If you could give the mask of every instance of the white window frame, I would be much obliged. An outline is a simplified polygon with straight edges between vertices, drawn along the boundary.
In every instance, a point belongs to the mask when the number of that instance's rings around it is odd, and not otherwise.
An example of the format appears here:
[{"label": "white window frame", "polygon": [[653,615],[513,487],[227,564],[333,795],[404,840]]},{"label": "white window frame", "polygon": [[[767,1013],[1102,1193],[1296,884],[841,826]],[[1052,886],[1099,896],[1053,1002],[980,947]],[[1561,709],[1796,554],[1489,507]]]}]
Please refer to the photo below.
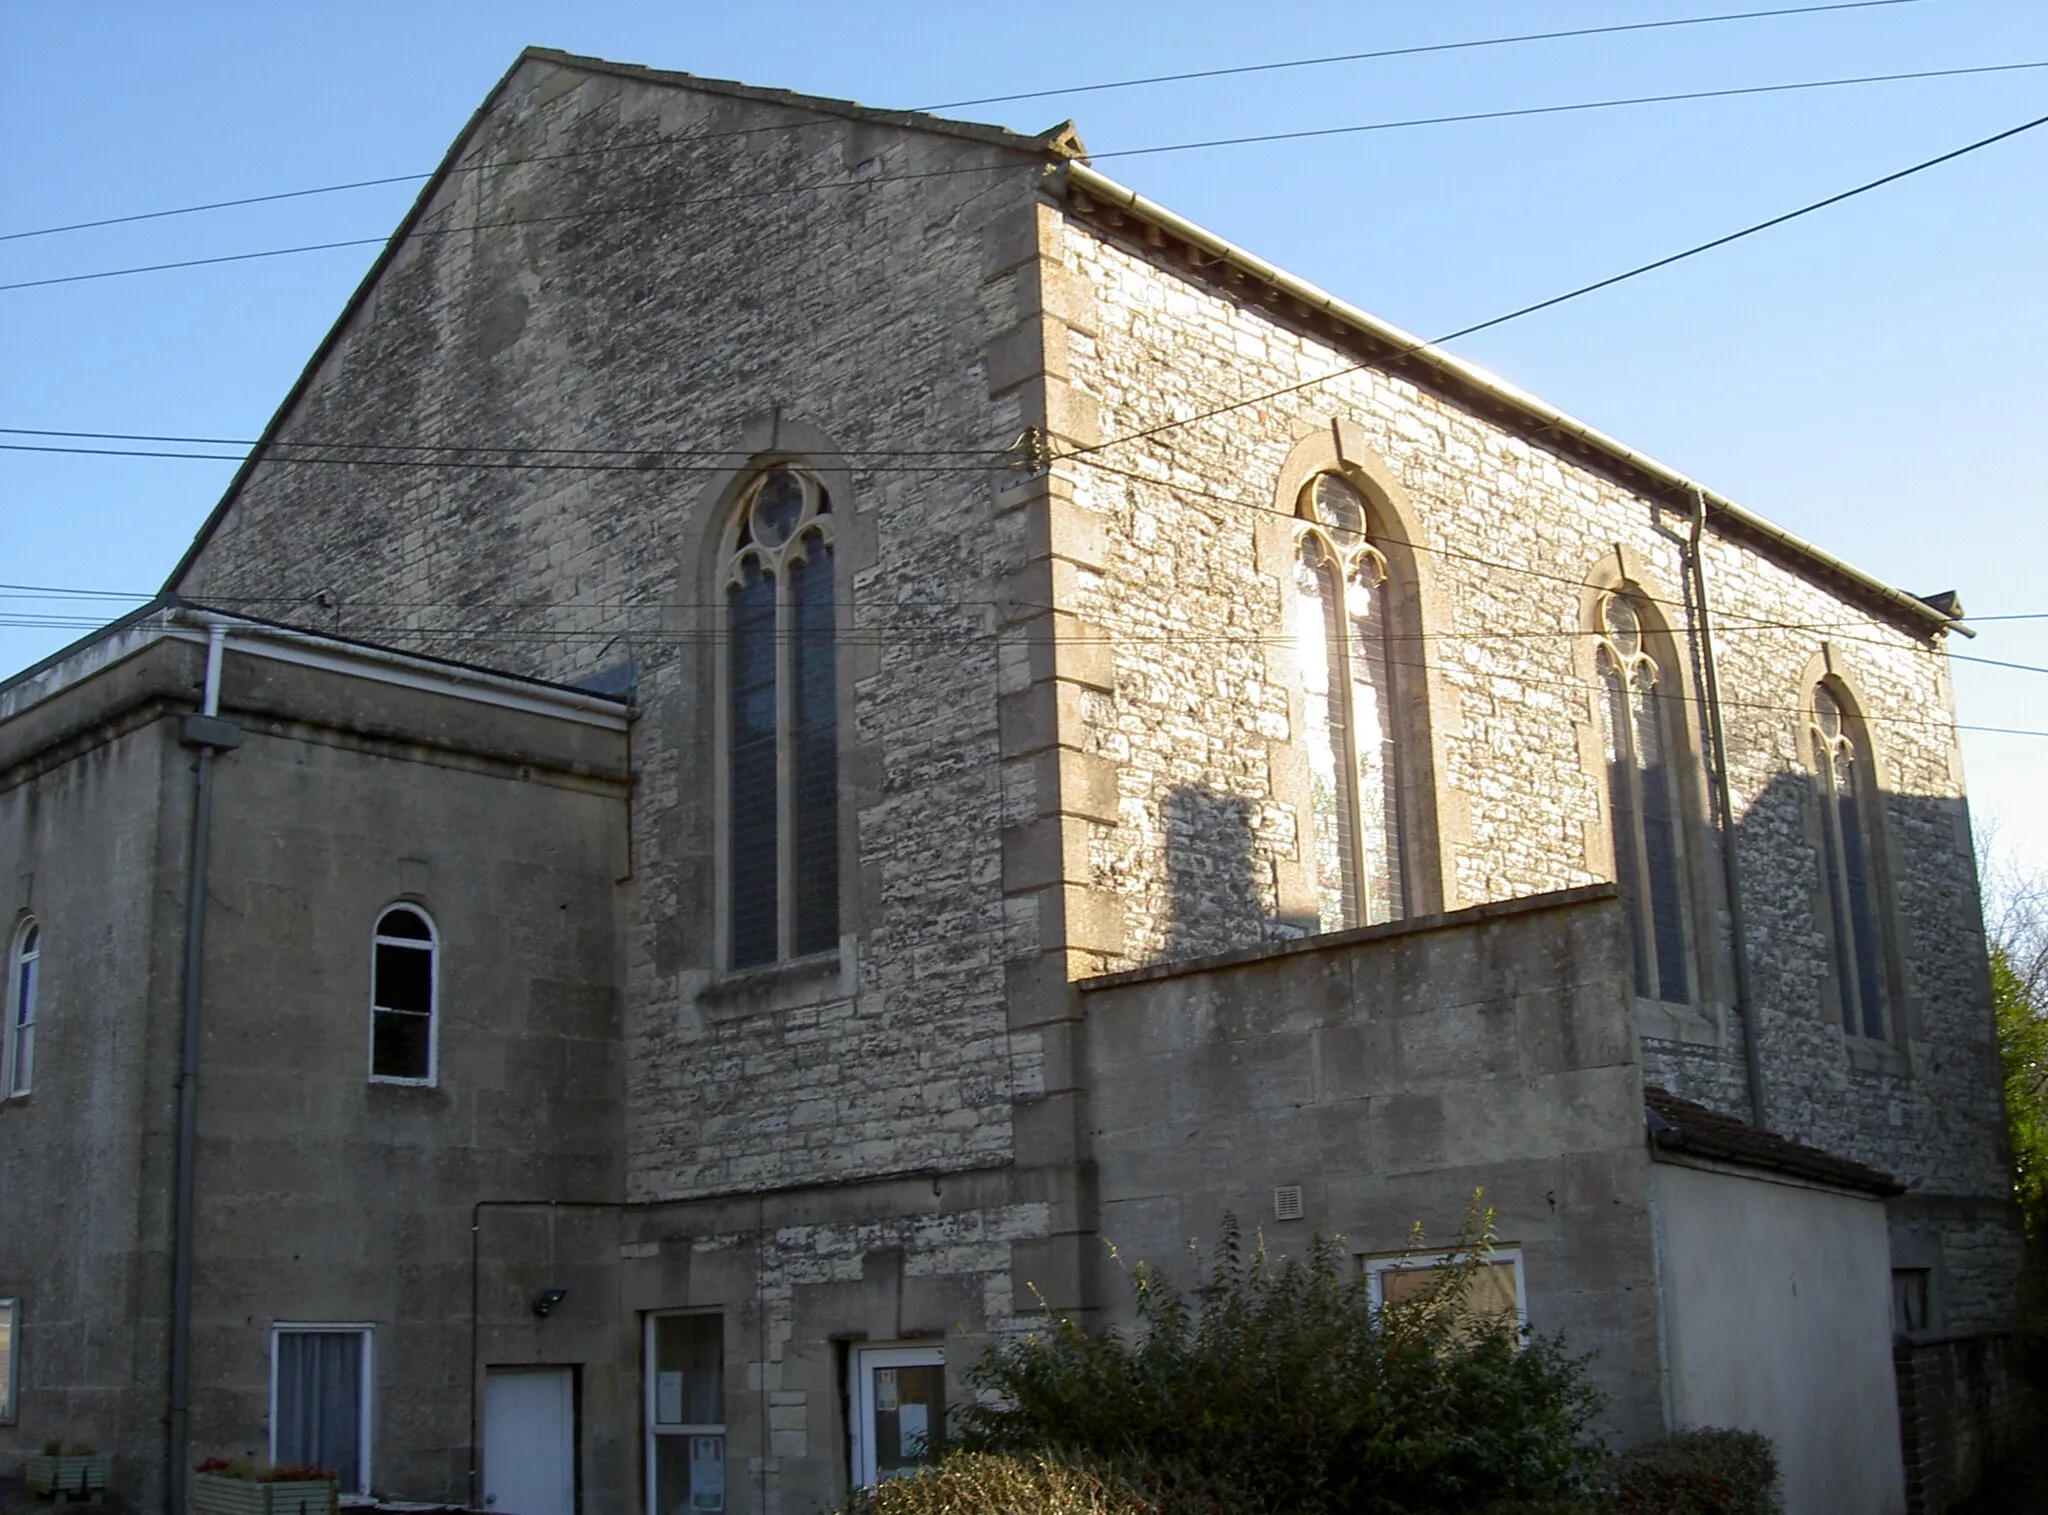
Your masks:
[{"label": "white window frame", "polygon": [[[874,1459],[874,1423],[873,1368],[946,1366],[946,1356],[943,1342],[873,1345],[854,1344],[849,1354],[849,1447],[854,1487],[871,1488],[876,1482]],[[942,1420],[931,1425],[928,1434],[935,1437],[942,1433]]]},{"label": "white window frame", "polygon": [[[1383,1279],[1389,1273],[1405,1271],[1442,1269],[1460,1261],[1460,1253],[1446,1253],[1434,1256],[1401,1254],[1360,1257],[1359,1262],[1367,1277],[1370,1308],[1376,1313],[1383,1307]],[[1498,1247],[1490,1250],[1482,1260],[1487,1265],[1512,1264],[1515,1293],[1515,1308],[1519,1330],[1526,1336],[1529,1326],[1525,1273],[1521,1248],[1517,1247]]]},{"label": "white window frame", "polygon": [[374,1351],[374,1323],[364,1322],[298,1322],[276,1321],[270,1327],[268,1361],[269,1378],[267,1456],[274,1465],[277,1459],[278,1402],[277,1341],[281,1334],[312,1334],[357,1335],[360,1345],[359,1380],[358,1457],[359,1488],[339,1490],[340,1494],[367,1495],[372,1486]]},{"label": "white window frame", "polygon": [[21,1310],[19,1297],[0,1298],[0,1322],[5,1322],[6,1344],[0,1355],[0,1425],[16,1425],[18,1416]]},{"label": "white window frame", "polygon": [[[368,1082],[411,1087],[436,1087],[439,1079],[438,1042],[443,1015],[439,979],[441,941],[437,924],[428,910],[415,900],[395,899],[380,907],[374,919],[370,949],[369,995],[369,1037],[365,1052]],[[429,934],[425,947],[429,957],[428,1068],[424,1078],[409,1078],[378,1074],[375,1070],[375,1040],[378,1003],[377,948],[386,944],[419,951],[422,945],[418,938],[387,936],[379,928],[386,917],[395,910],[404,910],[418,917],[426,926]],[[385,1010],[380,1013],[403,1013]]]},{"label": "white window frame", "polygon": [[723,1380],[725,1361],[723,1336],[724,1312],[720,1309],[676,1309],[647,1312],[643,1317],[642,1372],[644,1489],[648,1515],[661,1515],[656,1506],[658,1495],[658,1437],[718,1436],[723,1444],[726,1476],[726,1511],[732,1510],[731,1442],[726,1423],[658,1423],[656,1419],[657,1374],[656,1369],[656,1321],[681,1317],[711,1318],[721,1322],[720,1374],[721,1402],[725,1397]]},{"label": "white window frame", "polygon": [[[25,916],[17,924],[8,950],[5,1004],[4,1047],[0,1047],[0,1098],[11,1099],[32,1093],[35,1064],[35,1036],[40,1008],[42,950],[40,924],[34,916]],[[28,1032],[29,1061],[27,1081],[17,1087],[23,1031]],[[25,1008],[22,993],[22,973],[25,966],[33,965],[33,975]],[[32,951],[26,946],[32,933],[37,944]],[[25,1023],[19,1018],[24,1008],[29,1012]]]}]

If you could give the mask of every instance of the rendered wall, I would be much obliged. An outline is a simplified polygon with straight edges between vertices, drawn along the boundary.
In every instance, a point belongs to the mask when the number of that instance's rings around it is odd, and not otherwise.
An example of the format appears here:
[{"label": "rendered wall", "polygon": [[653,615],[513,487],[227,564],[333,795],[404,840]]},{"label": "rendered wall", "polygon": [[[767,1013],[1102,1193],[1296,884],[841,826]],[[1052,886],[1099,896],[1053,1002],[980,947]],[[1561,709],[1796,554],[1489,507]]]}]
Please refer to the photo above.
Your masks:
[{"label": "rendered wall", "polygon": [[[1608,1430],[1628,1442],[1662,1428],[1650,1215],[1642,1170],[1642,1106],[1622,916],[1605,887],[1468,910],[1424,923],[1370,928],[1184,971],[1148,970],[1083,985],[1091,1134],[1100,1187],[1102,1237],[1124,1260],[1185,1272],[1189,1238],[1206,1249],[1227,1210],[1281,1251],[1300,1249],[1313,1234],[1336,1235],[1358,1256],[1402,1252],[1417,1222],[1434,1244],[1453,1240],[1475,1189],[1495,1211],[1499,1244],[1521,1250],[1530,1325],[1540,1333],[1563,1332],[1569,1351],[1595,1354],[1590,1378],[1610,1399]],[[1273,1189],[1301,1184],[1304,1218],[1276,1222]],[[1114,1319],[1129,1319],[1130,1293],[1106,1264],[1104,1294]]]},{"label": "rendered wall", "polygon": [[19,1298],[18,1423],[0,1428],[0,1475],[18,1476],[21,1457],[53,1438],[86,1442],[113,1456],[112,1477],[124,1493],[150,1488],[161,1471],[168,1302],[168,1194],[174,1112],[166,1069],[175,1055],[191,781],[171,730],[150,707],[151,697],[180,679],[175,660],[135,659],[113,669],[104,700],[25,714],[18,699],[0,701],[0,918],[9,947],[23,911],[38,919],[42,947],[33,1091],[0,1102],[0,1293]]},{"label": "rendered wall", "polygon": [[1661,1161],[1649,1165],[1656,1203],[1673,1413],[1679,1427],[1720,1426],[1761,1431],[1773,1438],[1780,1462],[1785,1515],[1830,1515],[1838,1510],[1897,1515],[1906,1508],[1892,1342],[1892,1303],[1884,1206],[1873,1198]]}]

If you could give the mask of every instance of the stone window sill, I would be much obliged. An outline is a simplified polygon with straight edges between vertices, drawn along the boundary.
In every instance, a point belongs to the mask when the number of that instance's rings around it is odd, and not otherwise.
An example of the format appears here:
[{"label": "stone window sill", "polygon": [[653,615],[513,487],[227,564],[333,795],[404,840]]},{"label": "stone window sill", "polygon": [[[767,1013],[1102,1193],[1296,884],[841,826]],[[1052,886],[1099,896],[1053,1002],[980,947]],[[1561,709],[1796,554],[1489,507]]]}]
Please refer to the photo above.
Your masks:
[{"label": "stone window sill", "polygon": [[1889,1043],[1844,1033],[1843,1039],[1847,1058],[1853,1071],[1865,1074],[1910,1077],[1912,1072],[1910,1061],[1899,1048]]},{"label": "stone window sill", "polygon": [[858,989],[857,959],[848,942],[838,949],[775,963],[714,975],[696,993],[698,1003],[715,1014],[736,1014],[797,1008],[851,997]]},{"label": "stone window sill", "polygon": [[1724,1042],[1721,1018],[1712,1008],[1676,1004],[1639,998],[1635,1001],[1638,1035],[1645,1038],[1703,1047],[1720,1048]]}]

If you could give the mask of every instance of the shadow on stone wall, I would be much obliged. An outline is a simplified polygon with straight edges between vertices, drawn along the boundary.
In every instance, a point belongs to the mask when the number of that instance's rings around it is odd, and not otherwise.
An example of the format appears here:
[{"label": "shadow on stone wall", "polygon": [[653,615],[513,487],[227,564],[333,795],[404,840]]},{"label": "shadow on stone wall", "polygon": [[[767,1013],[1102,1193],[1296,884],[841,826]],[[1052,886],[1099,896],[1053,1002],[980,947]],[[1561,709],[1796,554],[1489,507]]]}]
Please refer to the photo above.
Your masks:
[{"label": "shadow on stone wall", "polygon": [[1254,848],[1253,810],[1248,800],[1197,786],[1181,786],[1168,791],[1163,808],[1169,905],[1163,957],[1173,959],[1231,950],[1258,943],[1266,934]]}]

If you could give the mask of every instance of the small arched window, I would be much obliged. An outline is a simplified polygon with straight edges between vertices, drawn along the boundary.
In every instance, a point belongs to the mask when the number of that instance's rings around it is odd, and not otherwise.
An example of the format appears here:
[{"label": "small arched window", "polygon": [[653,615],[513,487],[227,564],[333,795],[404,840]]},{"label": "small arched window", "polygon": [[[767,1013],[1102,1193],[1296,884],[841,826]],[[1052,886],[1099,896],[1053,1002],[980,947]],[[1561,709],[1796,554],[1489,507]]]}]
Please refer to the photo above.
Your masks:
[{"label": "small arched window", "polygon": [[1403,755],[1396,713],[1397,678],[1386,558],[1370,539],[1370,514],[1363,494],[1341,474],[1323,471],[1308,481],[1299,495],[1292,620],[1303,694],[1303,740],[1308,756],[1312,863],[1320,930],[1330,931],[1397,919],[1407,908],[1403,878]]},{"label": "small arched window", "polygon": [[1636,992],[1641,998],[1684,1004],[1691,998],[1686,956],[1686,914],[1679,793],[1669,719],[1666,674],[1647,644],[1647,607],[1629,594],[1614,591],[1601,597],[1595,659],[1600,685],[1616,877],[1629,918]]},{"label": "small arched window", "polygon": [[1882,1039],[1888,1035],[1887,990],[1876,886],[1876,856],[1871,830],[1875,815],[1874,784],[1868,750],[1849,708],[1825,682],[1814,687],[1808,732],[1821,811],[1821,876],[1825,901],[1824,924],[1829,940],[1843,1030],[1851,1035]]},{"label": "small arched window", "polygon": [[744,493],[728,533],[724,578],[727,625],[726,877],[729,965],[739,969],[837,948],[839,933],[839,892],[835,603],[832,501],[817,478],[780,464],[763,472]]},{"label": "small arched window", "polygon": [[387,908],[377,920],[373,941],[371,1051],[370,1074],[371,1080],[426,1084],[435,1081],[436,1018],[438,1011],[438,944],[431,921],[418,907],[401,904]]},{"label": "small arched window", "polygon": [[4,1057],[6,1090],[9,1096],[29,1093],[33,1082],[40,954],[40,927],[32,917],[18,928],[10,956]]}]

